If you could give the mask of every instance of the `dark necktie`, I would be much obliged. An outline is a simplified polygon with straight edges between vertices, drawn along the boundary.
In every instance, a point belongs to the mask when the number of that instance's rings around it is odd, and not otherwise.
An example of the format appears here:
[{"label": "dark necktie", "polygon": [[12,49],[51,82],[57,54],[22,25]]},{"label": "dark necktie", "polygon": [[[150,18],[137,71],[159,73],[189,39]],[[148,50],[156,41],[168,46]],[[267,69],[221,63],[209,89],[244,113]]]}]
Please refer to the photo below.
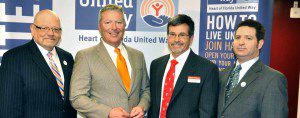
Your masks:
[{"label": "dark necktie", "polygon": [[239,65],[235,67],[233,71],[231,73],[228,79],[229,81],[226,87],[225,96],[225,104],[226,104],[229,98],[232,93],[233,90],[238,83],[239,77],[239,73],[241,69],[242,69],[240,63]]}]

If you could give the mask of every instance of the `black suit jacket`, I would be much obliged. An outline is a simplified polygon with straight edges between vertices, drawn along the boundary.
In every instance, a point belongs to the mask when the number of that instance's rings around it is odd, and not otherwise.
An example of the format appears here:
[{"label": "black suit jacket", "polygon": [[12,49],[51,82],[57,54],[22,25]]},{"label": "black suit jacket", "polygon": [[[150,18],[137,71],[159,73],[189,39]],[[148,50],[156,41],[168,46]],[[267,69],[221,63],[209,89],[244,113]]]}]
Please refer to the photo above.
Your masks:
[{"label": "black suit jacket", "polygon": [[[64,84],[65,88],[65,95],[63,100],[61,96],[55,78],[41,53],[36,45],[32,39],[29,43],[23,45],[10,50],[6,52],[3,56],[0,71],[0,104],[0,117],[3,118],[73,118],[77,116],[75,110],[71,107],[69,99],[69,87],[70,79],[74,62],[71,54],[57,47],[56,48],[57,53],[61,62],[65,80]],[[64,65],[64,61],[68,63]]]},{"label": "black suit jacket", "polygon": [[[167,112],[167,118],[215,118],[217,115],[218,87],[218,69],[216,65],[212,63],[208,60],[201,57],[197,55],[192,51],[191,51],[187,59],[179,76],[172,95]],[[166,55],[152,61],[150,69],[150,80],[151,102],[151,106],[148,114],[150,118],[159,118],[161,99],[162,85],[164,72],[169,59],[170,55]],[[197,76],[201,77],[201,83],[188,83],[188,76]]]}]

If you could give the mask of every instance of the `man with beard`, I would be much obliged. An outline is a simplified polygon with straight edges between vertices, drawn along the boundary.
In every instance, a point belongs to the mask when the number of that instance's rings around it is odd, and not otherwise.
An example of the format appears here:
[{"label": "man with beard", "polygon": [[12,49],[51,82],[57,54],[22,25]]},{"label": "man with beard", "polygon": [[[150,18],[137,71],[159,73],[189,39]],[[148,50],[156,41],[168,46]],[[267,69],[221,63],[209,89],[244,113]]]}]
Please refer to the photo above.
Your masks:
[{"label": "man with beard", "polygon": [[171,18],[167,26],[168,44],[171,54],[166,55],[152,61],[150,69],[150,80],[151,102],[151,106],[149,112],[149,117],[152,118],[215,118],[217,114],[218,86],[218,70],[217,66],[208,60],[195,54],[190,48],[194,38],[194,22],[188,15],[180,14],[172,18]]},{"label": "man with beard", "polygon": [[250,19],[241,22],[237,27],[232,45],[234,53],[237,59],[236,63],[232,66],[220,72],[220,90],[218,110],[218,118],[286,118],[288,117],[287,92],[287,84],[285,76],[281,73],[271,68],[264,64],[259,58],[260,51],[264,43],[265,28],[258,22]]}]

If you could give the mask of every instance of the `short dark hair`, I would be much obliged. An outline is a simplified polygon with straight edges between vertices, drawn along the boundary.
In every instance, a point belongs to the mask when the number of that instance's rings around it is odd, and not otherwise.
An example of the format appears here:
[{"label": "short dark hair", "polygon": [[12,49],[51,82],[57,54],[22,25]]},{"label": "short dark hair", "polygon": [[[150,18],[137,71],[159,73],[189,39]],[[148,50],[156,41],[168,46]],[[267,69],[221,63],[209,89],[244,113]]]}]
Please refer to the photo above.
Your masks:
[{"label": "short dark hair", "polygon": [[265,33],[265,29],[261,23],[257,21],[250,19],[243,21],[239,23],[236,29],[236,31],[239,27],[246,26],[250,27],[255,28],[256,32],[256,37],[258,42],[259,41],[263,39],[264,39]]},{"label": "short dark hair", "polygon": [[189,32],[188,30],[189,36],[195,35],[194,34],[194,28],[195,30],[194,22],[191,17],[188,16],[184,14],[179,14],[175,16],[169,20],[167,27],[167,32],[169,35],[169,26],[177,26],[183,24],[187,24],[189,27]]}]

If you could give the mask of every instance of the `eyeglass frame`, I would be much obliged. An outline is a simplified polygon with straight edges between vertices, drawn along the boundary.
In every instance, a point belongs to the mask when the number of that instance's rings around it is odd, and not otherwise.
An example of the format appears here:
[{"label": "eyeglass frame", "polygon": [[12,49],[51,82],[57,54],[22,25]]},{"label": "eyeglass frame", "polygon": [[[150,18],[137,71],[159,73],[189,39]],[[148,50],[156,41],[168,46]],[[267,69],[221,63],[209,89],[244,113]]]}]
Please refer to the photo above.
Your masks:
[{"label": "eyeglass frame", "polygon": [[45,32],[43,33],[45,34],[49,32],[50,30],[51,29],[53,33],[58,33],[56,34],[61,33],[62,29],[63,28],[55,27],[50,27],[52,28],[48,27],[44,27],[38,26],[37,25],[33,23],[34,26],[41,31]]},{"label": "eyeglass frame", "polygon": [[178,37],[180,39],[184,39],[188,37],[190,37],[190,35],[183,33],[179,33],[178,35],[174,33],[169,33],[167,34],[169,38],[174,38]]}]

